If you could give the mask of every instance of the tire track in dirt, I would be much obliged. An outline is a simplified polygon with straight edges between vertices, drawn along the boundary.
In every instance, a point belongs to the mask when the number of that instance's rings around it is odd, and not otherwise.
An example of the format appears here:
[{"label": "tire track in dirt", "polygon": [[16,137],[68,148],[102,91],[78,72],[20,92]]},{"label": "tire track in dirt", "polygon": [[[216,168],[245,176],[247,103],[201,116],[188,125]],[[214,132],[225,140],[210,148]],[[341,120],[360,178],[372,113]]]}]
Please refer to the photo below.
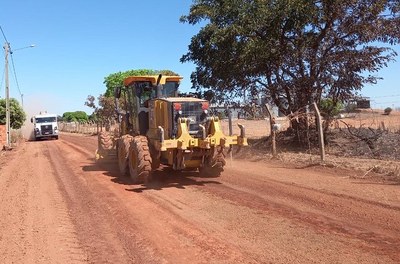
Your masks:
[{"label": "tire track in dirt", "polygon": [[[192,248],[191,256],[200,257],[197,263],[212,262],[232,263],[230,262],[312,263],[398,263],[400,259],[397,249],[399,245],[398,235],[399,231],[397,205],[383,204],[376,200],[344,193],[337,188],[320,188],[310,185],[273,180],[272,174],[276,174],[276,170],[264,164],[255,164],[250,168],[247,163],[236,161],[238,165],[234,168],[227,167],[222,177],[217,179],[204,179],[192,174],[188,176],[179,177],[164,175],[148,186],[131,185],[128,180],[115,177],[119,174],[113,169],[106,171],[106,166],[101,170],[88,165],[91,162],[82,162],[80,166],[90,168],[81,175],[75,170],[75,174],[93,184],[93,190],[108,189],[104,206],[110,206],[115,198],[114,203],[123,203],[129,213],[124,215],[127,219],[125,225],[133,226],[143,238],[155,251],[157,255],[162,255],[166,261],[174,255],[172,245],[179,245],[174,252],[178,255],[186,254]],[[71,138],[67,145],[79,145],[81,160],[90,161],[92,153],[81,148],[80,140]],[[293,173],[293,170],[281,169],[279,172],[282,179],[291,179],[283,173]],[[296,170],[296,173],[313,173],[311,170]],[[189,256],[178,260],[192,260]],[[92,138],[94,147],[97,141]],[[201,251],[206,252],[201,256]]]},{"label": "tire track in dirt", "polygon": [[[13,262],[18,263],[23,263],[27,257],[27,248],[28,244],[27,237],[28,227],[26,223],[27,213],[28,183],[26,177],[30,175],[21,174],[20,166],[16,165],[14,160],[9,156],[8,162],[2,169],[0,173],[1,190],[2,196],[0,204],[0,230],[3,230],[0,234],[0,259],[2,263],[9,263]],[[25,154],[23,153],[27,150],[23,149],[14,154],[17,155]]]},{"label": "tire track in dirt", "polygon": [[[5,202],[3,198],[1,204],[2,212],[6,211],[9,214],[1,218],[2,236],[7,244],[3,244],[0,248],[5,250],[7,253],[1,255],[3,259],[2,263],[83,263],[85,258],[83,253],[79,250],[72,252],[68,249],[73,245],[78,249],[80,247],[73,235],[73,228],[65,228],[72,225],[67,215],[62,218],[62,212],[67,212],[62,199],[56,195],[58,190],[52,172],[48,170],[48,163],[43,155],[43,149],[47,142],[29,142],[21,144],[16,152],[17,156],[8,165],[3,171],[5,177],[8,177],[8,183],[5,187],[4,197],[8,197]],[[70,238],[72,242],[68,243],[64,242],[65,238]],[[15,164],[22,161],[25,162],[22,164]],[[19,246],[14,247],[13,243]]]},{"label": "tire track in dirt", "polygon": [[[128,217],[124,208],[116,197],[105,188],[101,188],[93,177],[90,172],[83,172],[81,168],[90,159],[87,152],[83,150],[78,151],[79,155],[75,151],[80,148],[60,140],[58,144],[49,149],[49,156],[51,157],[53,168],[60,177],[59,185],[62,186],[62,194],[67,200],[70,211],[74,218],[74,223],[78,233],[78,237],[87,252],[91,263],[131,263],[135,262],[144,263],[161,263],[163,262],[151,248],[145,240],[137,235],[138,226],[125,224]],[[63,155],[55,155],[61,151]]]},{"label": "tire track in dirt", "polygon": [[49,149],[55,142],[43,142],[42,148],[41,153],[46,157],[46,161],[49,165],[45,166],[49,169],[50,174],[56,176],[51,179],[54,183],[54,188],[48,190],[49,199],[47,203],[51,204],[55,211],[55,218],[53,223],[55,230],[54,230],[58,235],[54,242],[61,250],[66,252],[66,257],[65,261],[69,263],[80,263],[87,262],[87,257],[80,244],[77,235],[72,219],[73,217],[70,213],[63,196],[61,195],[62,191],[59,184],[59,176],[52,167],[53,165],[51,162]]},{"label": "tire track in dirt", "polygon": [[[116,191],[119,198],[121,194],[127,205],[126,211],[129,212],[129,218],[133,218],[134,225],[138,228],[138,232],[144,236],[157,250],[162,250],[161,254],[171,261],[179,263],[201,263],[218,262],[229,263],[233,262],[256,263],[251,253],[247,255],[241,252],[240,247],[233,245],[228,241],[213,234],[204,229],[201,224],[197,225],[193,224],[193,219],[187,219],[177,214],[169,208],[164,206],[162,201],[156,197],[158,197],[156,193],[146,194],[137,193],[135,189],[131,190],[135,192],[127,192],[127,190],[119,188],[111,188],[109,180],[105,179],[109,182],[104,184],[104,188],[110,188]],[[126,180],[120,176],[116,181],[131,186],[130,180]],[[119,174],[116,170],[110,172],[115,176]],[[66,142],[67,145],[74,145],[76,143]],[[80,153],[83,154],[87,151],[81,150]],[[129,201],[133,202],[134,206],[130,205]],[[74,150],[78,146],[71,146]],[[77,138],[75,137],[70,139],[73,140]],[[164,202],[169,200],[167,198]]]},{"label": "tire track in dirt", "polygon": [[[115,222],[124,215],[125,220],[121,219],[130,227],[123,226],[126,229],[133,227],[133,231],[140,235],[145,243],[161,256],[169,262],[184,263],[189,263],[229,262],[255,263],[252,258],[250,253],[247,257],[241,252],[239,248],[222,239],[204,230],[200,225],[194,225],[192,219],[186,219],[182,217],[163,205],[156,197],[154,193],[151,194],[131,192],[126,188],[131,186],[130,180],[122,178],[116,178],[115,182],[110,182],[110,178],[98,177],[101,175],[93,175],[85,174],[85,177],[96,177],[92,183],[100,186],[92,189],[101,190],[108,190],[115,194],[114,201],[109,199],[113,197],[113,194],[104,195],[101,202],[111,211],[118,209],[116,213],[112,213]],[[121,204],[113,206],[113,204],[121,199],[125,202],[124,212],[121,212]],[[69,146],[73,149],[76,149],[75,143],[68,142],[65,144]],[[119,173],[114,170],[109,172],[115,176]],[[82,156],[81,160],[90,160],[90,158]],[[88,152],[82,150],[78,152],[83,155]],[[117,228],[112,232],[119,233]],[[124,182],[122,186],[114,183],[120,183]],[[101,167],[107,167],[105,164]]]},{"label": "tire track in dirt", "polygon": [[[43,213],[41,217],[34,216],[28,219],[30,224],[36,233],[41,233],[45,235],[39,237],[33,236],[32,240],[36,241],[34,245],[41,243],[48,245],[45,249],[46,253],[36,262],[77,263],[86,263],[86,255],[81,249],[79,242],[76,237],[74,228],[64,200],[59,191],[57,180],[58,175],[52,170],[48,157],[48,146],[54,144],[54,141],[43,141],[41,142],[28,142],[26,147],[34,147],[37,154],[37,159],[29,162],[28,170],[32,171],[32,176],[38,185],[31,192],[30,197],[30,206]],[[33,254],[39,249],[35,247],[30,248]]]},{"label": "tire track in dirt", "polygon": [[[206,190],[212,194],[231,201],[239,205],[270,214],[280,215],[298,225],[305,225],[319,232],[330,233],[343,236],[348,240],[355,239],[354,244],[362,245],[365,251],[380,249],[379,254],[391,256],[393,260],[400,261],[400,255],[397,249],[400,245],[400,212],[394,207],[370,201],[366,202],[359,198],[350,199],[346,196],[331,194],[326,192],[267,179],[250,184],[251,180],[244,181],[239,185],[232,183],[230,175],[234,171],[228,170],[221,185],[208,185],[201,189]],[[357,243],[358,239],[362,243]]]},{"label": "tire track in dirt", "polygon": [[[155,190],[151,187],[147,189],[137,188],[144,193],[167,211],[171,211],[176,214],[176,218],[182,218],[201,230],[204,235],[214,237],[215,241],[224,241],[224,245],[228,244],[231,250],[235,248],[245,263],[257,263],[261,262],[270,263],[321,263],[330,258],[339,263],[360,263],[360,260],[367,260],[371,256],[359,256],[359,250],[349,249],[342,249],[343,245],[337,238],[330,238],[324,235],[314,234],[305,228],[300,228],[284,217],[271,213],[253,209],[244,205],[239,205],[228,199],[224,199],[206,190],[208,185],[197,184],[189,185],[176,189],[175,185],[169,184],[177,179],[168,179],[166,186]],[[320,254],[323,247],[331,249],[341,249],[342,255],[338,256],[336,251],[326,256]],[[240,262],[240,256],[235,259],[226,259],[226,263]],[[309,240],[315,240],[319,241],[318,245],[312,244]],[[345,254],[351,253],[357,256],[348,258]],[[221,247],[208,250],[215,251],[224,249]],[[392,263],[385,260],[374,263]],[[165,186],[156,182],[154,187]],[[214,184],[209,184],[216,188],[222,185]],[[323,250],[326,255],[328,250]],[[190,181],[188,178],[183,181]]]},{"label": "tire track in dirt", "polygon": [[63,143],[61,144],[69,145],[67,146],[75,150],[85,156],[89,156],[91,157],[89,158],[94,160],[94,157],[95,153],[94,152],[92,153],[86,149],[78,146],[75,144],[68,142],[70,141],[63,140],[61,140],[59,141]]}]

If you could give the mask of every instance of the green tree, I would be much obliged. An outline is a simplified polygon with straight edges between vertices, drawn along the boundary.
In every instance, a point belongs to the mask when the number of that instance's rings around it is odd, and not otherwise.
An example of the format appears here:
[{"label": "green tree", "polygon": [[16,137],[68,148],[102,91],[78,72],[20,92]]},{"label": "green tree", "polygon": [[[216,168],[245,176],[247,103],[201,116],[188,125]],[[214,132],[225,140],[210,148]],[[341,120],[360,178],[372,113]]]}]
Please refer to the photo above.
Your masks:
[{"label": "green tree", "polygon": [[[174,76],[178,74],[170,70],[163,70],[141,69],[137,69],[135,70],[130,70],[122,72],[113,73],[109,75],[104,78],[104,83],[106,87],[106,91],[97,98],[98,106],[96,106],[95,97],[91,95],[88,96],[85,102],[85,105],[93,109],[94,113],[95,119],[104,122],[116,117],[115,108],[114,89],[119,86],[123,86],[123,80],[129,76],[150,75],[156,75],[160,74],[170,76]],[[123,106],[124,102],[121,98],[119,101],[120,106]]]},{"label": "green tree", "polygon": [[98,98],[99,107],[97,108],[96,112],[98,119],[103,121],[114,118],[116,116],[115,107],[115,101],[114,97],[109,97],[101,95]]},{"label": "green tree", "polygon": [[192,37],[188,52],[182,56],[181,62],[195,62],[196,69],[191,76],[193,86],[197,91],[213,89],[214,95],[219,101],[229,100],[247,95],[261,94],[278,107],[281,112],[289,114],[313,102],[319,103],[322,98],[330,98],[334,104],[350,98],[359,92],[365,84],[377,82],[380,78],[375,74],[398,54],[388,46],[398,44],[400,39],[398,28],[400,27],[400,5],[398,0],[346,0],[340,1],[322,0],[257,0],[251,1],[229,0],[222,1],[214,0],[195,0],[188,15],[181,17],[181,22],[192,24],[205,23],[197,35]]},{"label": "green tree", "polygon": [[73,113],[71,112],[65,112],[64,114],[63,112],[62,119],[65,122],[72,122],[77,121],[74,118]]},{"label": "green tree", "polygon": [[87,99],[84,104],[85,105],[93,109],[96,109],[95,98],[94,96],[90,95],[88,95]]},{"label": "green tree", "polygon": [[319,109],[321,114],[324,118],[323,127],[325,133],[328,131],[329,127],[335,116],[337,116],[344,108],[344,104],[341,102],[336,102],[334,101],[330,98],[322,98],[320,101],[319,105]]},{"label": "green tree", "polygon": [[[93,95],[88,95],[87,99],[84,104],[89,107],[93,109],[93,113],[89,116],[89,120],[106,122],[110,119],[114,118],[116,113],[115,110],[115,100],[113,96],[109,96],[109,97],[102,95],[101,95],[97,98],[98,104],[97,106],[96,103],[96,99]],[[119,101],[120,105],[124,103],[121,98]]]},{"label": "green tree", "polygon": [[113,73],[104,78],[104,82],[103,82],[106,86],[106,90],[104,94],[104,96],[108,97],[112,97],[114,94],[114,88],[123,85],[123,80],[127,77],[131,76],[148,75],[156,75],[161,74],[170,76],[175,75],[179,75],[174,72],[170,70],[160,70],[142,69],[138,69],[136,70],[130,70],[122,72]]},{"label": "green tree", "polygon": [[320,100],[319,109],[322,116],[324,116],[326,118],[332,118],[340,113],[344,108],[344,107],[343,103],[339,102],[335,102],[330,98],[324,98]]},{"label": "green tree", "polygon": [[[26,119],[26,114],[19,103],[15,98],[10,98],[9,102],[10,108],[10,127],[13,129],[20,129],[22,126]],[[4,99],[0,99],[0,124],[4,125],[5,123],[6,125],[6,100]]]},{"label": "green tree", "polygon": [[62,117],[62,120],[65,122],[87,122],[89,118],[85,111],[76,111],[74,112],[65,112]]}]

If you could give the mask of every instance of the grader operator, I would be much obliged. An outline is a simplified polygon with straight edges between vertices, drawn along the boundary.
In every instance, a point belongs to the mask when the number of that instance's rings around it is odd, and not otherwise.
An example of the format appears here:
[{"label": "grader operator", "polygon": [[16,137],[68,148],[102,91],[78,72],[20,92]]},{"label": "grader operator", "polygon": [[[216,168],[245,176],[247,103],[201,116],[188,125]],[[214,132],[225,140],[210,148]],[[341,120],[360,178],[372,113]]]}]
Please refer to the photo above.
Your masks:
[{"label": "grader operator", "polygon": [[[218,117],[211,116],[209,110],[209,102],[203,99],[184,97],[178,97],[178,89],[182,76],[160,76],[134,76],[124,79],[124,86],[115,89],[116,107],[119,123],[119,130],[117,135],[111,136],[103,132],[99,134],[99,145],[96,154],[96,160],[101,160],[116,151],[120,172],[124,175],[129,174],[135,183],[142,183],[150,180],[153,171],[158,169],[161,164],[169,166],[176,170],[198,170],[201,175],[218,177],[225,166],[225,155],[226,149],[234,145],[243,146],[247,145],[244,126],[239,125],[241,135],[227,136],[222,132]],[[121,109],[117,101],[120,97],[123,102]]]}]

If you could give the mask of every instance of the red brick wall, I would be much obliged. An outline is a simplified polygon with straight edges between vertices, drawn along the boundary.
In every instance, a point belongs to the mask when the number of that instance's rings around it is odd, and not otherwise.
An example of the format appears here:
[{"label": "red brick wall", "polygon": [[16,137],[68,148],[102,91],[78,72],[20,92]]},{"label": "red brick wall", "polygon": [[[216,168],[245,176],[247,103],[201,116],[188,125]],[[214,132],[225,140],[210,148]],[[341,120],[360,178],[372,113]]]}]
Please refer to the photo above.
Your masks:
[{"label": "red brick wall", "polygon": [[6,143],[6,126],[4,125],[0,125],[0,148],[2,148]]}]

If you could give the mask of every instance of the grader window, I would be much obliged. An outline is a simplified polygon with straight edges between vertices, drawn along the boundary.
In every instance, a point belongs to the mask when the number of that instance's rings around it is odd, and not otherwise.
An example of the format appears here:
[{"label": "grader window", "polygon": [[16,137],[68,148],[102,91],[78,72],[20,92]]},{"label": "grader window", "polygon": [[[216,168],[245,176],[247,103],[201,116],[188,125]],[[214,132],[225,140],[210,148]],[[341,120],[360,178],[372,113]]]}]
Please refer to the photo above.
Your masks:
[{"label": "grader window", "polygon": [[179,83],[177,82],[169,82],[167,81],[164,85],[163,90],[162,92],[163,96],[168,97],[175,97],[177,96],[177,92],[179,85]]},{"label": "grader window", "polygon": [[150,99],[155,98],[156,94],[156,92],[154,88],[150,82],[139,82],[141,83],[136,83],[136,95],[139,99],[139,103],[141,107],[147,107],[146,104],[146,102]]}]

